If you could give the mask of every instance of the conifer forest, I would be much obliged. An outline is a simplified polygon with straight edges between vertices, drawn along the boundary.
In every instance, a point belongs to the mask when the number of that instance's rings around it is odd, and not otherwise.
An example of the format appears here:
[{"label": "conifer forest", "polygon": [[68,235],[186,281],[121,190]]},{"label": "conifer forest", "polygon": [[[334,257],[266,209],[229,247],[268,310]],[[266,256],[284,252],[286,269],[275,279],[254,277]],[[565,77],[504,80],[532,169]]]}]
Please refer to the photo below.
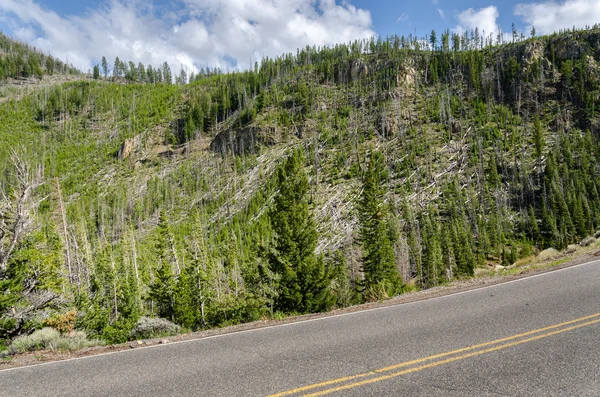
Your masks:
[{"label": "conifer forest", "polygon": [[[91,338],[114,343],[171,332],[193,331],[291,315],[318,312],[392,297],[410,291],[431,288],[474,276],[476,269],[512,264],[548,248],[560,250],[591,235],[600,227],[600,27],[565,31],[546,36],[483,37],[476,31],[459,35],[448,31],[426,37],[372,38],[324,48],[310,47],[255,63],[251,69],[234,72],[208,68],[195,73],[173,69],[167,64],[153,65],[105,59],[88,73],[0,34],[0,351],[18,337],[50,325],[83,331]],[[159,324],[146,335],[140,324]]]}]

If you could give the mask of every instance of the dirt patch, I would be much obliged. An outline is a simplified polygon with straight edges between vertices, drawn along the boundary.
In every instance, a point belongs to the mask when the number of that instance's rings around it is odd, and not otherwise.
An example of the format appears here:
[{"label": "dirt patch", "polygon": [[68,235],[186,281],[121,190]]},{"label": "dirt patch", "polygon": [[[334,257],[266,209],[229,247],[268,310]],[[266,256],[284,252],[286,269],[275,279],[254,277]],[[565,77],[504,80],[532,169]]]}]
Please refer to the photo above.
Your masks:
[{"label": "dirt patch", "polygon": [[540,262],[527,266],[517,268],[517,273],[509,274],[498,274],[482,277],[456,281],[448,285],[433,288],[426,290],[404,294],[386,301],[368,303],[336,310],[330,312],[289,317],[281,320],[265,320],[222,328],[184,334],[172,337],[129,342],[122,344],[88,348],[74,352],[37,351],[4,358],[0,362],[0,370],[44,363],[91,356],[108,353],[182,341],[195,340],[217,335],[221,335],[285,324],[355,312],[376,308],[384,307],[430,299],[503,283],[538,274],[554,271],[596,260],[600,257],[600,249],[596,248],[576,256],[562,254],[557,258],[559,265],[554,262]]}]

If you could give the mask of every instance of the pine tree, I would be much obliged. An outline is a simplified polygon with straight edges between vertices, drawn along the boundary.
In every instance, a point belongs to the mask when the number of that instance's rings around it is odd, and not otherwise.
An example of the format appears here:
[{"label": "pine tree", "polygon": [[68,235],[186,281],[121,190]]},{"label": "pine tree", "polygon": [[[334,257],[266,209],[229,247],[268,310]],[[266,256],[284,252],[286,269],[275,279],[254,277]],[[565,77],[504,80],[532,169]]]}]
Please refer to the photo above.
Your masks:
[{"label": "pine tree", "polygon": [[102,69],[104,76],[105,80],[107,78],[108,70],[108,64],[106,59],[105,56],[102,56],[101,65],[102,65]]},{"label": "pine tree", "polygon": [[171,256],[169,250],[170,242],[168,225],[165,213],[161,211],[159,218],[157,237],[154,248],[157,261],[157,266],[154,272],[154,280],[150,286],[150,297],[156,305],[159,316],[165,318],[172,320],[174,316],[174,300],[175,278],[173,274],[172,265],[170,260]]},{"label": "pine tree", "polygon": [[302,167],[303,156],[301,150],[294,150],[280,167],[277,172],[277,180],[278,192],[274,199],[274,205],[269,215],[275,236],[273,249],[269,256],[269,260],[272,271],[280,276],[279,287],[279,293],[275,300],[275,309],[285,312],[307,312],[328,310],[332,304],[332,296],[329,289],[331,275],[325,268],[323,260],[315,255],[315,250],[318,237],[312,213],[310,210],[307,195],[309,187],[307,177]]},{"label": "pine tree", "polygon": [[390,238],[385,207],[383,186],[387,175],[383,155],[375,150],[371,155],[366,173],[363,178],[362,191],[357,208],[359,214],[360,230],[360,240],[363,249],[362,266],[364,274],[364,286],[367,291],[377,286],[385,288],[388,295],[392,295],[398,292],[401,284],[395,263],[395,254],[393,248],[393,243]]},{"label": "pine tree", "polygon": [[121,62],[118,56],[115,59],[114,65],[113,68],[113,77],[120,77],[122,72],[121,67]]},{"label": "pine tree", "polygon": [[174,295],[173,304],[174,302],[173,315],[174,321],[185,328],[194,330],[198,328],[200,317],[200,308],[194,298],[197,294],[198,284],[195,279],[198,273],[198,268],[195,266],[186,266],[176,281],[174,288]]},{"label": "pine tree", "polygon": [[534,244],[538,244],[540,239],[540,233],[538,223],[535,212],[533,206],[530,206],[529,209],[528,217],[529,223],[529,230],[530,236],[533,240]]},{"label": "pine tree", "polygon": [[423,284],[427,287],[433,287],[439,285],[442,279],[443,265],[443,261],[442,248],[439,236],[439,231],[433,218],[432,208],[430,208],[429,216],[424,216],[423,243],[424,248],[423,253],[423,259],[424,277]]}]

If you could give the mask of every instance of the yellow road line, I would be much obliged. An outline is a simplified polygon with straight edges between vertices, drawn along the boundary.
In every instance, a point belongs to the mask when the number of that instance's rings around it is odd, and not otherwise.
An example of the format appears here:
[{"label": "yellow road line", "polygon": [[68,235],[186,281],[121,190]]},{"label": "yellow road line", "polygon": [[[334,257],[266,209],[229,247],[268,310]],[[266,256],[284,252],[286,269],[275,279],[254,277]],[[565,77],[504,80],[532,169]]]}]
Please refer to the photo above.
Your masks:
[{"label": "yellow road line", "polygon": [[282,392],[268,396],[269,397],[280,397],[299,393],[305,391],[362,378],[380,373],[389,371],[449,356],[505,342],[542,332],[551,330],[594,318],[600,317],[600,312],[598,313],[557,324],[503,338],[455,350],[397,364],[372,371],[335,379],[305,386]]},{"label": "yellow road line", "polygon": [[513,342],[487,349],[431,363],[418,367],[408,369],[394,373],[349,384],[309,394],[304,395],[304,397],[314,397],[321,396],[335,392],[354,388],[382,381],[396,377],[416,372],[460,360],[493,352],[548,337],[594,324],[600,323],[600,318],[589,322],[554,331],[526,339]]}]

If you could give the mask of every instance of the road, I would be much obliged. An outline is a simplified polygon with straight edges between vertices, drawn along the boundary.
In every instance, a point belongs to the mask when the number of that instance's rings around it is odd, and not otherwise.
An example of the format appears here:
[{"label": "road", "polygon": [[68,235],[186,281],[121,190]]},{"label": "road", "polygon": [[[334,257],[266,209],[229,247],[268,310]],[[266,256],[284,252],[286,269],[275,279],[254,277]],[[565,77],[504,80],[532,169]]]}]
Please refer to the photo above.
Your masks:
[{"label": "road", "polygon": [[296,396],[300,395],[363,396],[407,395],[474,396],[531,396],[600,395],[600,261],[480,289],[423,301],[196,340],[15,369],[0,371],[0,396]]}]

